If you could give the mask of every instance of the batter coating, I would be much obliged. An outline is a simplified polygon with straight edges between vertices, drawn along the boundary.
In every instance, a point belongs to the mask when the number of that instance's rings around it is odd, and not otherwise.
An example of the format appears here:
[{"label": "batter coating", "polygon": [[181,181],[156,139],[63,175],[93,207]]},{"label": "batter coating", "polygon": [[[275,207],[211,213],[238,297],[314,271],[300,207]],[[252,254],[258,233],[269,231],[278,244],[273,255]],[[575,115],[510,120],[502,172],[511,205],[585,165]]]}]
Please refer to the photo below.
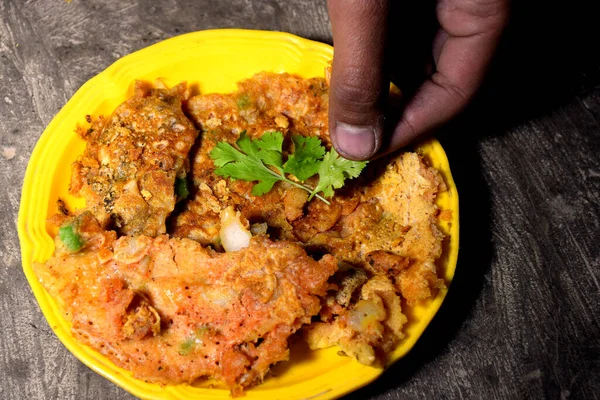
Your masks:
[{"label": "batter coating", "polygon": [[174,190],[176,179],[184,180],[189,169],[188,154],[199,132],[182,112],[182,103],[189,95],[184,82],[170,89],[152,89],[144,83],[137,82],[135,95],[118,107],[108,119],[98,117],[88,130],[80,128],[79,133],[87,143],[86,150],[80,159],[73,165],[70,191],[75,195],[83,196],[86,201],[86,208],[92,212],[104,227],[113,227],[121,234],[134,235],[143,234],[153,236],[166,233],[165,220],[175,207],[176,195]]},{"label": "batter coating", "polygon": [[74,335],[141,379],[162,383],[192,382],[200,377],[212,377],[226,382],[234,393],[240,394],[242,388],[261,382],[272,363],[288,359],[289,353],[287,339],[304,324],[308,324],[320,308],[319,296],[325,295],[328,277],[338,268],[334,258],[326,255],[317,263],[297,244],[285,241],[274,242],[263,236],[254,237],[249,247],[239,252],[218,253],[188,239],[170,239],[164,235],[154,238],[143,236],[116,238],[115,231],[104,231],[89,211],[68,222],[75,226],[85,245],[78,253],[69,252],[57,238],[55,255],[45,264],[36,264],[36,274],[49,293],[59,301],[67,319],[71,321]]}]

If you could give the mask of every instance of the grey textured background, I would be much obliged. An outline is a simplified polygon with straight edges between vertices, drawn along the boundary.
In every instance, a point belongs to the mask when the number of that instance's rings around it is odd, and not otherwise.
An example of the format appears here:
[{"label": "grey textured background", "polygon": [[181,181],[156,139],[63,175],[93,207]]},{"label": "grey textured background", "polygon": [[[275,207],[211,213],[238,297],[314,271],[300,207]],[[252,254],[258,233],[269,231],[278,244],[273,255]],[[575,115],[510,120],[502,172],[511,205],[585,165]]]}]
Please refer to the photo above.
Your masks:
[{"label": "grey textured background", "polygon": [[[445,305],[413,351],[371,385],[347,397],[354,399],[455,398],[487,399],[492,398],[598,398],[600,391],[600,200],[600,69],[597,26],[591,4],[574,2],[531,1],[514,3],[513,20],[488,80],[475,104],[461,117],[438,133],[449,157],[461,197],[461,252],[456,277]],[[243,0],[148,0],[144,1],[96,0],[0,0],[0,268],[0,399],[128,399],[133,397],[79,363],[60,343],[48,327],[22,273],[16,225],[22,181],[31,151],[45,126],[79,86],[120,57],[151,44],[182,33],[204,29],[228,27],[280,30],[331,43],[325,1]]]}]

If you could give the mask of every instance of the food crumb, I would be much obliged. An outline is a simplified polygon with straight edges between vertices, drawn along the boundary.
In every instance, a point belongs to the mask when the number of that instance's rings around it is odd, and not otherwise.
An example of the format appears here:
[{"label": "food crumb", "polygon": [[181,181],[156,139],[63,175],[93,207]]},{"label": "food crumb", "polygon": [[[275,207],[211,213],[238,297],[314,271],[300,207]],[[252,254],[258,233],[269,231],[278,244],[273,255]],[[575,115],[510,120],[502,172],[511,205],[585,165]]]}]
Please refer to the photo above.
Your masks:
[{"label": "food crumb", "polygon": [[439,219],[445,221],[452,221],[452,210],[442,210],[439,215]]},{"label": "food crumb", "polygon": [[15,157],[16,153],[16,148],[12,146],[8,147],[4,146],[2,148],[2,156],[7,160],[11,160]]}]

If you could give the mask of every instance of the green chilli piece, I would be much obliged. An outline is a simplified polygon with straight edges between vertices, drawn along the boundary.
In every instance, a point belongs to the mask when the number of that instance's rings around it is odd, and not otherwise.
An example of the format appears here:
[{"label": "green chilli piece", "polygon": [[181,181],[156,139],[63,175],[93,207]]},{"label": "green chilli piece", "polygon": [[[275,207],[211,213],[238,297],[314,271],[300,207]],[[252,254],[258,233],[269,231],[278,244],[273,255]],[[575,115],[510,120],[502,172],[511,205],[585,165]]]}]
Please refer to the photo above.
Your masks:
[{"label": "green chilli piece", "polygon": [[183,356],[186,356],[194,349],[195,345],[195,338],[191,338],[186,340],[180,345],[179,354]]},{"label": "green chilli piece", "polygon": [[184,178],[176,178],[175,183],[175,193],[178,201],[185,199],[189,196],[189,189],[187,180],[184,176]]},{"label": "green chilli piece", "polygon": [[58,232],[60,240],[61,240],[67,250],[71,252],[76,252],[80,250],[83,246],[84,242],[80,235],[75,232],[71,224],[60,227]]},{"label": "green chilli piece", "polygon": [[251,100],[249,96],[249,95],[245,93],[238,97],[237,101],[237,105],[240,110],[244,110],[248,108],[251,104]]}]

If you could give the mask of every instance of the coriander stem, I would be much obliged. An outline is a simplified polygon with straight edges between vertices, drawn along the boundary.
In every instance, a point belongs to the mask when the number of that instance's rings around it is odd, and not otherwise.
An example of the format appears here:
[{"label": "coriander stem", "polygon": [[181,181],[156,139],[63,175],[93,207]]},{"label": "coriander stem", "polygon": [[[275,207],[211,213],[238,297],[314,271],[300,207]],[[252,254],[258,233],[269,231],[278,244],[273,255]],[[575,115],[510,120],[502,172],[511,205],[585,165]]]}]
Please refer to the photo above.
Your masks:
[{"label": "coriander stem", "polygon": [[[306,186],[297,183],[289,179],[284,177],[285,181],[310,193],[312,198],[313,193],[311,189]],[[332,204],[326,199],[325,198],[318,194],[314,194],[314,197],[316,197],[328,205]]]},{"label": "coriander stem", "polygon": [[309,200],[314,196],[328,205],[331,205],[331,202],[330,202],[322,196],[313,192],[309,187],[303,185],[298,183],[291,180],[285,176],[284,172],[278,173],[274,171],[267,167],[263,163],[263,168],[273,175],[279,179],[289,183],[308,192],[310,195]]},{"label": "coriander stem", "polygon": [[[319,194],[315,194],[315,198],[316,197],[328,205],[331,205],[331,202],[330,202],[320,195]],[[312,195],[312,190],[311,193]]]}]

